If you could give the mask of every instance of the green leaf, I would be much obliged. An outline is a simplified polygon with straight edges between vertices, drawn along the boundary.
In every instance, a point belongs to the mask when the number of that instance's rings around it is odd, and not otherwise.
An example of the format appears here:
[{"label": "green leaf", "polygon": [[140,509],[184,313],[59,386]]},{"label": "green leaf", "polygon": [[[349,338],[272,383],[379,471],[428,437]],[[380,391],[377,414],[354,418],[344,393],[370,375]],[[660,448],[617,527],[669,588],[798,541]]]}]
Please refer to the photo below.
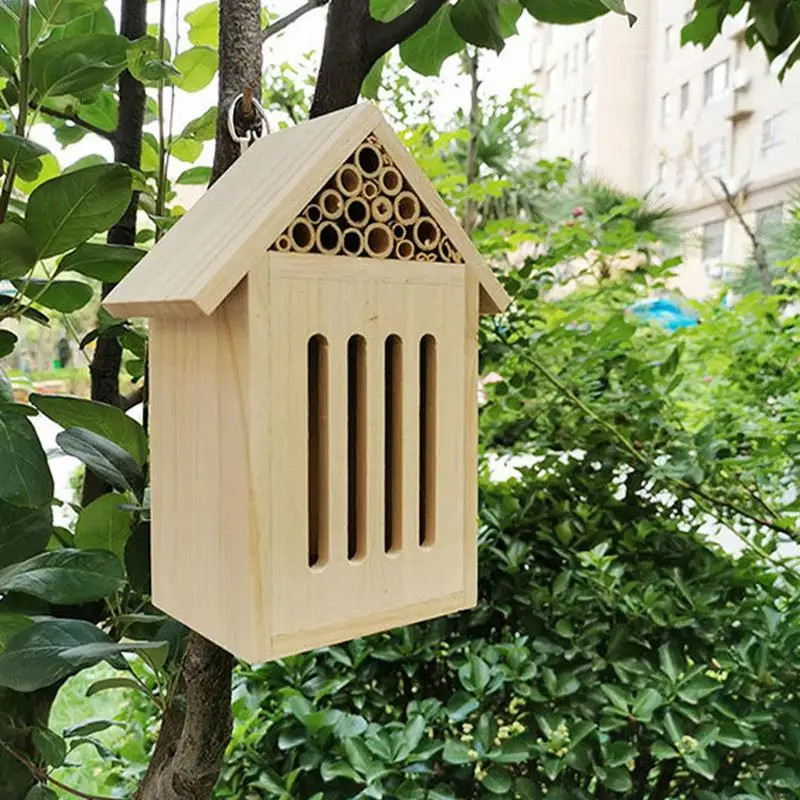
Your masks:
[{"label": "green leaf", "polygon": [[450,5],[444,5],[425,26],[401,43],[399,50],[402,61],[409,67],[420,74],[429,76],[438,75],[445,60],[464,49],[465,43],[456,31],[450,17]]},{"label": "green leaf", "polygon": [[195,139],[185,139],[179,137],[171,142],[169,149],[171,154],[177,159],[186,163],[193,163],[201,155],[203,148],[203,143]]},{"label": "green leaf", "polygon": [[90,697],[101,692],[116,689],[131,689],[141,693],[142,687],[138,682],[132,678],[122,676],[103,679],[97,681],[90,685],[86,692],[86,697]]},{"label": "green leaf", "polygon": [[206,45],[216,48],[219,43],[219,3],[215,1],[209,2],[195,8],[184,16],[184,20],[189,26],[188,38],[193,45]]},{"label": "green leaf", "polygon": [[106,550],[116,555],[121,561],[124,559],[125,545],[131,533],[132,513],[121,508],[120,505],[129,501],[125,495],[114,493],[108,493],[96,499],[81,511],[76,524],[74,539],[74,547],[83,550]]},{"label": "green leaf", "polygon": [[31,738],[36,749],[42,757],[47,765],[53,767],[59,767],[64,763],[67,752],[67,748],[66,743],[62,737],[50,729],[37,727],[33,731]]},{"label": "green leaf", "polygon": [[677,751],[669,744],[660,738],[652,744],[650,750],[651,754],[658,760],[664,760],[678,757]]},{"label": "green leaf", "polygon": [[631,715],[637,719],[644,722],[651,722],[653,712],[664,704],[664,698],[659,692],[651,688],[646,688],[638,694],[633,704],[631,711]]},{"label": "green leaf", "polygon": [[117,283],[144,257],[146,251],[130,246],[108,244],[86,243],[64,256],[59,262],[58,273],[69,271],[78,273],[90,278],[110,283]]},{"label": "green leaf", "polygon": [[177,69],[181,72],[181,76],[175,79],[175,85],[187,92],[196,92],[206,87],[211,82],[215,75],[218,67],[218,54],[216,50],[208,46],[200,45],[191,48],[177,55],[174,62]]},{"label": "green leaf", "polygon": [[624,691],[612,685],[606,684],[601,685],[601,689],[615,707],[621,711],[627,713],[630,705],[630,699]]},{"label": "green leaf", "polygon": [[125,546],[124,563],[129,582],[134,589],[142,594],[151,594],[150,573],[151,555],[149,523],[143,522],[137,525]]},{"label": "green leaf", "polygon": [[36,262],[37,258],[35,243],[24,228],[14,222],[5,222],[0,224],[0,279],[12,279],[20,277],[29,272]]},{"label": "green leaf", "polygon": [[512,785],[512,780],[510,774],[504,767],[497,765],[493,765],[488,768],[486,776],[482,782],[484,787],[490,792],[494,794],[500,794],[508,796],[509,791]]},{"label": "green leaf", "polygon": [[713,781],[719,766],[715,758],[709,755],[703,756],[695,754],[687,754],[684,759],[685,764],[691,771],[701,775],[708,780]]},{"label": "green leaf", "polygon": [[608,13],[609,9],[602,0],[555,0],[522,0],[522,4],[531,15],[542,22],[554,24],[578,24],[586,22]]},{"label": "green leaf", "polygon": [[67,280],[59,281],[52,281],[34,278],[23,281],[18,279],[12,282],[20,293],[35,303],[44,307],[64,313],[71,313],[84,307],[94,298],[94,289],[84,282]]},{"label": "green leaf", "polygon": [[52,515],[49,504],[35,509],[17,507],[0,501],[0,568],[28,559],[44,550],[52,534]]},{"label": "green leaf", "polygon": [[685,669],[685,662],[679,646],[673,643],[662,645],[659,649],[659,661],[662,672],[675,684]]},{"label": "green leaf", "polygon": [[176,179],[176,183],[182,185],[207,185],[211,176],[211,167],[199,166],[190,168],[181,173]]},{"label": "green leaf", "polygon": [[15,187],[27,195],[30,195],[38,186],[60,174],[61,168],[57,158],[51,152],[42,157],[42,169],[39,175],[35,180],[29,181],[22,180],[21,178],[16,181]]},{"label": "green leaf", "polygon": [[103,6],[103,0],[36,0],[36,6],[45,23],[49,25],[61,25],[69,23],[84,15],[98,12]]},{"label": "green leaf", "polygon": [[638,749],[630,743],[626,741],[616,741],[608,744],[604,752],[604,758],[606,766],[612,768],[620,766],[634,759],[638,753]]},{"label": "green leaf", "polygon": [[144,487],[144,477],[138,463],[124,449],[91,431],[79,427],[66,429],[57,435],[56,440],[64,452],[77,458],[96,474],[105,480],[114,488],[133,492],[137,497],[141,497]]},{"label": "green leaf", "polygon": [[[4,46],[8,53],[16,59],[19,58],[20,0],[0,0],[0,45]],[[41,32],[43,21],[36,7],[30,7],[30,41],[36,40]]]},{"label": "green leaf", "polygon": [[10,165],[15,165],[17,174],[24,180],[35,180],[42,171],[42,157],[48,154],[48,150],[40,145],[26,138],[8,133],[0,133],[0,158]]},{"label": "green leaf", "polygon": [[58,800],[58,797],[55,792],[46,786],[41,784],[37,784],[31,788],[29,792],[25,796],[24,800]]},{"label": "green leaf", "polygon": [[613,12],[627,17],[630,26],[632,26],[636,23],[637,19],[636,15],[628,11],[625,4],[625,0],[601,0],[606,7]]},{"label": "green leaf", "polygon": [[19,338],[15,334],[8,330],[0,329],[0,359],[12,353]]},{"label": "green leaf", "polygon": [[499,53],[503,49],[505,42],[500,27],[499,0],[459,0],[451,10],[451,21],[456,32],[466,41],[481,47],[493,49]]},{"label": "green leaf", "polygon": [[499,0],[499,25],[501,34],[505,39],[517,34],[517,23],[523,11],[521,3],[516,0]]},{"label": "green leaf", "polygon": [[29,419],[21,415],[0,413],[0,500],[15,506],[26,508],[39,508],[50,502],[53,496],[53,482],[45,454],[35,430]]},{"label": "green leaf", "polygon": [[344,739],[358,736],[364,732],[368,726],[366,719],[359,715],[344,713],[336,722],[334,726],[334,732],[340,739]]},{"label": "green leaf", "polygon": [[23,614],[5,613],[0,612],[0,653],[4,650],[6,644],[13,636],[29,627],[33,624],[33,620],[29,617]]},{"label": "green leaf", "polygon": [[44,258],[59,254],[82,243],[92,235],[103,231],[119,220],[129,204],[132,194],[130,171],[122,165],[110,164],[90,167],[57,177],[42,184],[31,194],[26,210],[25,227],[36,244],[39,257]]},{"label": "green leaf", "polygon": [[122,587],[124,583],[124,575],[119,561],[113,554],[102,551],[84,551],[65,548],[45,552],[24,561],[16,563],[0,570],[0,592],[18,592],[36,597],[54,604],[79,604],[105,598]]},{"label": "green leaf", "polygon": [[50,32],[48,39],[50,41],[72,37],[83,34],[114,35],[116,31],[116,24],[113,16],[108,9],[98,2],[100,8],[95,12],[78,16]]},{"label": "green leaf", "polygon": [[381,83],[381,78],[386,59],[386,54],[375,62],[366,76],[363,80],[360,93],[364,98],[375,100],[377,98]]},{"label": "green leaf", "polygon": [[90,736],[116,726],[123,727],[121,723],[105,719],[91,719],[64,729],[63,736],[67,738]]},{"label": "green leaf", "polygon": [[480,694],[484,691],[489,682],[491,675],[489,667],[486,662],[474,655],[470,654],[466,663],[460,667],[458,673],[462,686],[469,692]]},{"label": "green leaf", "polygon": [[187,139],[195,139],[202,142],[206,141],[210,141],[215,138],[217,125],[218,113],[216,106],[212,106],[200,116],[188,122],[180,134],[180,138]]},{"label": "green leaf", "polygon": [[721,689],[721,684],[715,680],[704,675],[698,675],[687,684],[680,687],[677,692],[678,696],[686,702],[692,705],[696,705],[698,701]]},{"label": "green leaf", "polygon": [[600,780],[607,788],[617,792],[629,792],[632,787],[632,781],[629,772],[625,769],[620,767],[613,769],[607,770],[605,777]]},{"label": "green leaf", "polygon": [[681,29],[681,45],[698,44],[707,49],[720,32],[720,24],[717,7],[695,7],[693,19]]},{"label": "green leaf", "polygon": [[22,692],[30,692],[49,686],[89,665],[88,663],[72,662],[62,657],[64,652],[77,646],[91,642],[110,642],[109,637],[102,630],[85,621],[69,619],[41,621],[20,632],[9,640],[4,651],[0,656],[0,685]]},{"label": "green leaf", "polygon": [[469,755],[469,749],[465,743],[455,739],[446,739],[442,756],[444,761],[450,764],[459,765],[471,763],[471,759]]},{"label": "green leaf", "polygon": [[125,450],[140,464],[144,464],[147,458],[148,449],[147,436],[142,426],[119,408],[103,403],[76,397],[48,395],[33,393],[29,397],[29,402],[46,416],[64,428],[82,428],[101,436]]},{"label": "green leaf", "polygon": [[464,692],[458,691],[450,700],[447,704],[446,708],[448,716],[452,722],[460,722],[467,718],[472,712],[479,708],[479,702],[472,696]]},{"label": "green leaf", "polygon": [[125,69],[128,40],[120,36],[89,33],[44,43],[33,51],[30,61],[30,70],[32,85],[36,89],[40,103],[46,98],[79,93],[87,89],[113,81]]}]

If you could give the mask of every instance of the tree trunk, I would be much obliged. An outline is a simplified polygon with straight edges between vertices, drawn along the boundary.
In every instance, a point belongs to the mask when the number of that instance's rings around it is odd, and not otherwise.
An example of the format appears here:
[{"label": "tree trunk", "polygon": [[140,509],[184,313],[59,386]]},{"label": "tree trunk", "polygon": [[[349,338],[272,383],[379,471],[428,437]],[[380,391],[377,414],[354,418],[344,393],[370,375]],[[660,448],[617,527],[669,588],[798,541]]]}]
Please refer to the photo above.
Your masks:
[{"label": "tree trunk", "polygon": [[[231,696],[233,656],[197,634],[192,633],[189,637],[175,693],[165,714],[156,747],[146,775],[136,795],[137,800],[206,800],[211,797],[222,766],[222,761],[232,730]],[[256,99],[260,99],[262,66],[261,49],[261,13],[259,0],[220,0],[219,108],[212,182],[219,178],[235,161],[239,154],[239,146],[231,138],[227,129],[227,110],[238,94],[247,91]],[[245,125],[253,120],[239,119]]]}]

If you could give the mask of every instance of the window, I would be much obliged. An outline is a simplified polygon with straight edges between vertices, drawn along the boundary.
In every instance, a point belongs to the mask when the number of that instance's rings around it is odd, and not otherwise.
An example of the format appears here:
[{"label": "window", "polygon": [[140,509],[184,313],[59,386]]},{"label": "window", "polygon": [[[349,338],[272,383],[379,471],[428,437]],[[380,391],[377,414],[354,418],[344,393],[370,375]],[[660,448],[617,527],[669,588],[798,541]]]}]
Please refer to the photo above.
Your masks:
[{"label": "window", "polygon": [[686,176],[686,164],[687,160],[685,155],[680,155],[676,161],[675,180],[677,186],[682,186]]},{"label": "window", "polygon": [[666,61],[671,58],[675,50],[675,28],[671,24],[665,27],[664,38],[664,57]]},{"label": "window", "polygon": [[756,232],[758,237],[772,233],[783,221],[783,204],[777,204],[760,209],[756,213]]},{"label": "window", "polygon": [[581,117],[582,125],[586,126],[592,122],[594,115],[594,99],[593,94],[590,92],[583,96],[582,105],[582,113]]},{"label": "window", "polygon": [[573,98],[570,105],[570,122],[573,126],[576,122],[577,106],[577,102],[576,98]]},{"label": "window", "polygon": [[762,126],[762,139],[761,148],[762,156],[767,155],[770,150],[779,146],[783,143],[784,112],[779,112],[763,120]]},{"label": "window", "polygon": [[680,118],[683,119],[688,109],[690,100],[690,85],[688,81],[681,86],[680,93]]},{"label": "window", "polygon": [[719,174],[724,167],[726,151],[726,144],[724,138],[719,138],[706,143],[700,146],[698,155],[699,167],[704,172],[715,174]]},{"label": "window", "polygon": [[667,127],[672,120],[672,95],[669,93],[665,93],[661,99],[661,127]]},{"label": "window", "polygon": [[547,75],[547,85],[548,89],[553,89],[555,85],[556,67],[554,66],[548,70]]},{"label": "window", "polygon": [[702,258],[704,262],[719,260],[723,257],[724,250],[725,228],[725,220],[719,221],[707,224],[703,227],[702,242]]},{"label": "window", "polygon": [[578,44],[575,44],[573,51],[573,72],[577,73],[579,65],[580,53],[580,48]]},{"label": "window", "polygon": [[661,160],[658,164],[657,171],[657,185],[662,185],[666,182],[667,167],[667,163],[665,160]]},{"label": "window", "polygon": [[578,166],[579,174],[579,178],[581,181],[585,180],[588,176],[588,153],[583,153],[580,157]]},{"label": "window", "polygon": [[722,96],[728,90],[730,79],[730,67],[729,60],[726,59],[705,72],[705,92],[704,96],[706,104]]},{"label": "window", "polygon": [[569,69],[569,54],[568,52],[564,55],[563,62],[563,74],[565,78],[568,75]]},{"label": "window", "polygon": [[567,120],[567,109],[566,105],[562,105],[561,110],[561,126],[562,130],[566,130]]},{"label": "window", "polygon": [[584,59],[586,64],[590,64],[594,62],[595,54],[595,33],[590,31],[585,38],[584,51]]}]

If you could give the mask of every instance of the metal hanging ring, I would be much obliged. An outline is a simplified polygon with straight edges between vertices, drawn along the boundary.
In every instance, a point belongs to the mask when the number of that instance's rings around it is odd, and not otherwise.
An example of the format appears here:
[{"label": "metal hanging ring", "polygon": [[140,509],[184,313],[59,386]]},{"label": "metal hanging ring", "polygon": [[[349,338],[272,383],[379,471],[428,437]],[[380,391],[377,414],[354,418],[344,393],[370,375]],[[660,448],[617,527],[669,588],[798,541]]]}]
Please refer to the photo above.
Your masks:
[{"label": "metal hanging ring", "polygon": [[257,139],[265,135],[269,135],[271,131],[268,118],[262,105],[253,97],[251,101],[254,108],[257,114],[257,119],[254,125],[248,127],[244,135],[240,135],[236,130],[235,115],[237,103],[243,101],[244,97],[243,93],[239,93],[234,99],[229,106],[227,119],[228,131],[233,141],[239,144],[242,149],[245,149]]}]

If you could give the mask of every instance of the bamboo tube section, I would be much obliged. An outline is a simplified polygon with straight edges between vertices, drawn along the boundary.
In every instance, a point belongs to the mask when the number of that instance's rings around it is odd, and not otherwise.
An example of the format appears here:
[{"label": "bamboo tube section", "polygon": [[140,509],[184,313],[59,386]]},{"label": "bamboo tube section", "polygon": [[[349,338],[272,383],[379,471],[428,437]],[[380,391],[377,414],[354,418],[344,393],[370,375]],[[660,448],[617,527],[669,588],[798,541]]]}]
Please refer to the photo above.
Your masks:
[{"label": "bamboo tube section", "polygon": [[367,254],[375,258],[387,258],[391,253],[394,246],[394,239],[390,228],[386,225],[382,223],[372,223],[366,229],[364,236],[364,247]]},{"label": "bamboo tube section", "polygon": [[335,183],[340,192],[346,197],[353,197],[359,193],[362,187],[363,181],[362,176],[358,169],[351,164],[345,164],[336,171],[335,179]]},{"label": "bamboo tube section", "polygon": [[283,234],[276,240],[275,247],[279,252],[289,252],[292,248],[292,244],[290,239],[287,234]]},{"label": "bamboo tube section", "polygon": [[415,222],[413,230],[413,238],[416,245],[421,249],[425,251],[430,251],[436,248],[441,238],[441,231],[431,217],[427,216],[422,216]]},{"label": "bamboo tube section", "polygon": [[394,199],[394,207],[395,215],[400,223],[408,226],[413,224],[419,219],[421,211],[420,201],[414,194],[408,191],[403,191]]},{"label": "bamboo tube section", "polygon": [[304,216],[313,224],[319,223],[322,218],[322,211],[319,205],[312,203],[305,209]]},{"label": "bamboo tube section", "polygon": [[342,216],[345,203],[343,195],[338,190],[330,188],[323,191],[319,197],[319,205],[323,216],[328,219],[337,219]]},{"label": "bamboo tube section", "polygon": [[402,189],[403,180],[399,171],[393,166],[384,166],[380,172],[378,178],[380,187],[384,194],[392,197],[398,195]]},{"label": "bamboo tube section", "polygon": [[369,142],[365,142],[356,149],[354,160],[362,175],[366,178],[372,178],[378,175],[382,166],[382,156],[381,152],[377,146]]},{"label": "bamboo tube section", "polygon": [[363,251],[364,247],[364,241],[362,233],[359,229],[351,227],[345,229],[343,233],[343,238],[342,249],[347,255],[356,256],[360,255]]},{"label": "bamboo tube section", "polygon": [[345,204],[344,215],[345,219],[350,226],[359,228],[364,227],[369,223],[369,206],[363,198],[357,197],[350,197]]},{"label": "bamboo tube section", "polygon": [[377,197],[379,192],[378,184],[374,181],[368,180],[364,182],[362,189],[362,194],[366,199],[371,201]]},{"label": "bamboo tube section", "polygon": [[395,253],[399,259],[404,261],[411,260],[415,257],[415,249],[413,243],[407,239],[403,239],[396,242]]},{"label": "bamboo tube section", "polygon": [[400,240],[406,238],[406,227],[400,223],[395,223],[392,227],[393,233],[396,239]]},{"label": "bamboo tube section", "polygon": [[427,262],[427,254],[425,253],[420,253],[422,252],[416,254],[414,258],[417,262]]},{"label": "bamboo tube section", "polygon": [[315,240],[316,246],[320,253],[333,255],[338,253],[342,250],[343,234],[339,227],[333,221],[325,221],[317,228]]},{"label": "bamboo tube section", "polygon": [[385,223],[389,221],[393,214],[393,205],[389,199],[380,195],[374,199],[371,204],[371,210],[372,218],[377,222]]},{"label": "bamboo tube section", "polygon": [[298,217],[290,224],[288,232],[288,236],[291,242],[292,251],[305,253],[311,250],[315,242],[315,235],[314,228],[308,220],[302,217]]},{"label": "bamboo tube section", "polygon": [[445,262],[451,261],[452,255],[452,249],[450,241],[447,237],[443,237],[439,244],[438,251],[440,259]]}]

